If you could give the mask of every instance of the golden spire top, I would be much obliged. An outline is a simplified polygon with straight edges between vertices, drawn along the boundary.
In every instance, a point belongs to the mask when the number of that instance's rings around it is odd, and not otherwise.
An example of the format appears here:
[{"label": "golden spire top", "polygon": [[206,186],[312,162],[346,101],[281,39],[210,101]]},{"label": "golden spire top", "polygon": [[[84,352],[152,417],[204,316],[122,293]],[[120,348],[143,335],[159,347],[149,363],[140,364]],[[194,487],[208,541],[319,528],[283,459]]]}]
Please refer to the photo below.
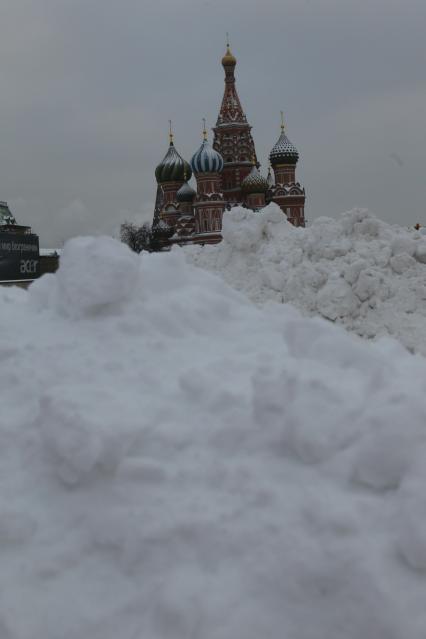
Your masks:
[{"label": "golden spire top", "polygon": [[281,130],[283,134],[285,131],[284,115],[283,111],[279,112],[281,113]]},{"label": "golden spire top", "polygon": [[226,66],[230,65],[235,66],[236,62],[236,59],[232,53],[230,47],[229,34],[227,31],[226,36],[226,52],[223,58],[222,59],[222,64]]},{"label": "golden spire top", "polygon": [[173,121],[169,120],[169,140],[170,144],[173,144],[173,138],[174,136],[172,130],[172,122]]},{"label": "golden spire top", "polygon": [[206,141],[207,141],[207,136],[206,123],[206,119],[204,118],[202,118],[203,124],[203,140]]}]

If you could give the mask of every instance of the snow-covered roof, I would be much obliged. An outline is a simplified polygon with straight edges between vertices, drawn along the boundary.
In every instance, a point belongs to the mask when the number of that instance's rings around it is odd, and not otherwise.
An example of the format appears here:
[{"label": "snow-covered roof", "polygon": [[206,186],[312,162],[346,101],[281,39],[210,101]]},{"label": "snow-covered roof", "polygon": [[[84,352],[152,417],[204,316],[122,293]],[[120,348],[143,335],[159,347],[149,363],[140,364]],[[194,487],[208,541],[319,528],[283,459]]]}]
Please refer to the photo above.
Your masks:
[{"label": "snow-covered roof", "polygon": [[296,148],[293,143],[289,140],[284,131],[283,130],[278,140],[272,149],[269,157],[270,161],[273,166],[281,162],[285,162],[292,163],[296,164],[299,158],[299,154]]}]

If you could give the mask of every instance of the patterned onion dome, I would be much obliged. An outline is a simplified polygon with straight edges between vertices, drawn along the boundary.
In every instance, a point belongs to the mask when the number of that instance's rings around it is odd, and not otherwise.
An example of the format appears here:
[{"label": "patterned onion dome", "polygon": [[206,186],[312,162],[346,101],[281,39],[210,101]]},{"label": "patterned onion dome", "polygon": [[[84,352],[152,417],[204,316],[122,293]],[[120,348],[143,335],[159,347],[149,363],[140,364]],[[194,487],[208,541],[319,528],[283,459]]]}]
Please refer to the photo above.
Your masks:
[{"label": "patterned onion dome", "polygon": [[193,156],[191,160],[191,166],[194,173],[219,173],[223,171],[224,162],[222,157],[209,143],[205,137],[199,149]]},{"label": "patterned onion dome", "polygon": [[256,165],[254,165],[251,171],[242,182],[241,187],[245,194],[256,193],[265,193],[268,189],[268,183],[266,179],[261,175]]},{"label": "patterned onion dome", "polygon": [[158,166],[156,167],[155,172],[156,179],[158,183],[171,182],[175,181],[182,182],[191,178],[192,174],[190,166],[180,155],[175,149],[172,139],[170,142],[169,148],[165,156]]},{"label": "patterned onion dome", "polygon": [[270,162],[272,166],[282,163],[287,164],[296,164],[299,158],[299,154],[296,148],[292,143],[287,137],[283,129],[280,137],[277,142],[272,149],[269,156]]},{"label": "patterned onion dome", "polygon": [[189,185],[187,181],[186,180],[182,186],[181,186],[177,192],[176,197],[178,202],[192,202],[196,194],[195,190]]}]

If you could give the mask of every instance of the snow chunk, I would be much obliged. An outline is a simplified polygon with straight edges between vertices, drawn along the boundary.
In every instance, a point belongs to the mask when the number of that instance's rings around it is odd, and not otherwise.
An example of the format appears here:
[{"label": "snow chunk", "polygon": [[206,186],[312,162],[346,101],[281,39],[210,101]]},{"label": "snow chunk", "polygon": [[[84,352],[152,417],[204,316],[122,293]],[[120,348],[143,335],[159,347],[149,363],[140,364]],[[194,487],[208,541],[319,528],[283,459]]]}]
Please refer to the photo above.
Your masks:
[{"label": "snow chunk", "polygon": [[413,257],[406,253],[399,253],[390,258],[390,263],[391,267],[395,273],[401,274],[405,271],[411,268],[415,268],[416,263]]},{"label": "snow chunk", "polygon": [[377,270],[371,269],[365,269],[360,272],[358,279],[353,289],[353,291],[358,298],[363,302],[374,296],[378,295],[383,286],[383,278]]},{"label": "snow chunk", "polygon": [[399,548],[403,558],[407,563],[409,567],[417,571],[426,572],[426,501],[424,491],[424,472],[423,468],[418,467],[402,486],[400,496],[401,501],[400,505],[398,530],[399,534],[398,538]]},{"label": "snow chunk", "polygon": [[37,528],[37,522],[27,513],[7,508],[0,508],[0,547],[4,544],[23,544],[29,541],[34,534]]},{"label": "snow chunk", "polygon": [[418,407],[409,406],[411,417],[409,424],[405,423],[408,405],[408,398],[401,398],[398,403],[376,410],[372,407],[367,410],[366,420],[371,429],[362,441],[358,453],[355,468],[355,479],[375,489],[380,490],[394,489],[398,487],[411,467],[416,458],[418,447],[426,444],[426,433],[424,427],[426,419],[426,412]]},{"label": "snow chunk", "polygon": [[317,298],[317,307],[319,312],[326,318],[334,321],[339,317],[343,317],[352,313],[356,306],[353,291],[346,281],[337,274],[333,272],[330,276],[326,284],[319,292]]},{"label": "snow chunk", "polygon": [[401,235],[395,237],[391,243],[391,247],[392,255],[406,254],[410,256],[414,255],[416,248],[416,242],[412,238],[405,236],[401,234]]},{"label": "snow chunk", "polygon": [[415,259],[422,263],[426,263],[426,241],[422,240],[424,241],[421,241],[417,242],[415,253]]},{"label": "snow chunk", "polygon": [[104,313],[114,312],[118,306],[130,300],[135,291],[139,276],[139,258],[127,246],[107,237],[78,237],[70,240],[66,243],[62,252],[57,278],[57,305],[63,314],[74,317],[81,317]]},{"label": "snow chunk", "polygon": [[225,213],[223,220],[223,225],[222,232],[223,236],[231,246],[239,250],[249,250],[255,247],[259,242],[262,235],[263,224],[261,216],[253,216],[248,209],[237,208],[231,215]]},{"label": "snow chunk", "polygon": [[[336,218],[323,217],[315,219],[308,228],[294,228],[275,205],[270,205],[262,211],[254,213],[246,209],[233,209],[225,215],[224,241],[219,245],[207,248],[193,247],[184,248],[188,259],[197,265],[220,274],[232,286],[244,292],[256,303],[262,304],[268,301],[290,302],[305,314],[318,315],[339,323],[363,337],[372,338],[387,334],[397,338],[410,350],[419,350],[426,355],[426,302],[422,292],[426,278],[426,243],[420,233],[380,221],[364,209],[353,209]],[[269,222],[273,214],[274,223]]]},{"label": "snow chunk", "polygon": [[[42,396],[40,403],[40,412],[37,420],[41,427],[43,441],[58,476],[64,483],[72,485],[86,481],[99,471],[110,473],[115,471],[131,444],[123,430],[122,421],[126,412],[120,398],[114,401],[108,398],[107,394],[97,390],[94,395],[85,388],[75,385],[64,388],[57,386],[51,391]],[[108,413],[104,414],[100,407],[108,404]],[[127,431],[134,420],[128,418]]]}]

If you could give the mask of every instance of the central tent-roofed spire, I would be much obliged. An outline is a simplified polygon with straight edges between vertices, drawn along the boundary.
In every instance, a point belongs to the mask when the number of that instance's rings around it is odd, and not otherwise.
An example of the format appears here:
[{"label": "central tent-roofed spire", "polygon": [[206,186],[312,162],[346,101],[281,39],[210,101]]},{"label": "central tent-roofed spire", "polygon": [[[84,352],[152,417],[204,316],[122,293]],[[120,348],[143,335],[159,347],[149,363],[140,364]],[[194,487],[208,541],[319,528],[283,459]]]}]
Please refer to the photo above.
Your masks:
[{"label": "central tent-roofed spire", "polygon": [[237,61],[230,48],[228,33],[226,51],[221,61],[225,72],[225,87],[222,101],[214,132],[214,139],[213,146],[222,156],[224,160],[224,168],[222,176],[222,186],[225,197],[229,202],[240,203],[244,200],[241,189],[242,180],[250,173],[252,166],[252,157],[257,157],[251,131],[251,127],[248,123],[236,89],[235,76],[235,69]]},{"label": "central tent-roofed spire", "polygon": [[247,123],[247,120],[243,110],[241,104],[235,85],[235,77],[234,73],[237,61],[230,49],[229,38],[227,38],[227,45],[226,52],[222,59],[222,65],[225,71],[225,89],[219,114],[217,121],[216,126],[223,124],[236,122]]}]

